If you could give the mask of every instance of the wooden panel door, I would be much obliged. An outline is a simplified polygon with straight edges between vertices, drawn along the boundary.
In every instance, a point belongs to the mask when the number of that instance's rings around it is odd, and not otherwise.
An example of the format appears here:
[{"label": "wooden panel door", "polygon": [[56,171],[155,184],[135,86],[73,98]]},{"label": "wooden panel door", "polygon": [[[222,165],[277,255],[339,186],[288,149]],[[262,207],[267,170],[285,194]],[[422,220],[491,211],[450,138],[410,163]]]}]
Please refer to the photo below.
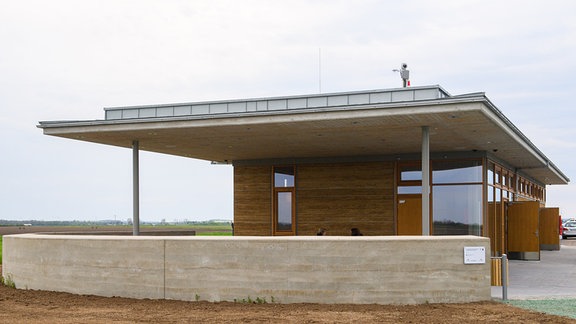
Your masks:
[{"label": "wooden panel door", "polygon": [[540,206],[538,201],[526,201],[524,202],[509,202],[507,212],[507,230],[508,256],[510,259],[529,260],[540,260],[539,222],[539,212]]},{"label": "wooden panel door", "polygon": [[540,208],[540,215],[539,219],[540,223],[539,227],[540,239],[540,250],[560,250],[559,228],[560,226],[559,222],[560,217],[559,212],[559,208]]},{"label": "wooden panel door", "polygon": [[397,235],[422,235],[422,199],[421,195],[398,195],[397,222]]}]

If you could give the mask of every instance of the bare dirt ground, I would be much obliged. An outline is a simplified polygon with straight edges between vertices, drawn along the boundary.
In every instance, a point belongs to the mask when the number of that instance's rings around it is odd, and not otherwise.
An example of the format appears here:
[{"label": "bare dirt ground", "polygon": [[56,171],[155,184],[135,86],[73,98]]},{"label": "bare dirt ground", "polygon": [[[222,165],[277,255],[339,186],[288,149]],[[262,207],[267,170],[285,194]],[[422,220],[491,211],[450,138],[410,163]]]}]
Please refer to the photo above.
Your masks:
[{"label": "bare dirt ground", "polygon": [[341,305],[303,304],[263,304],[190,302],[167,300],[145,300],[78,295],[64,293],[15,289],[0,285],[0,323],[135,323],[249,323],[348,323],[352,322],[371,323],[509,323],[576,323],[573,319],[529,311],[498,302],[486,302],[458,304],[394,305]]},{"label": "bare dirt ground", "polygon": [[166,300],[143,300],[76,295],[65,293],[25,290],[19,290],[3,286],[0,289],[0,323],[132,323],[136,322],[147,323],[267,323],[271,322],[290,323],[349,323],[353,322],[372,323],[497,323],[575,323],[576,320],[533,312],[497,302],[486,302],[463,304],[437,304],[400,306],[386,305],[332,305],[310,304],[260,304],[189,302]]}]

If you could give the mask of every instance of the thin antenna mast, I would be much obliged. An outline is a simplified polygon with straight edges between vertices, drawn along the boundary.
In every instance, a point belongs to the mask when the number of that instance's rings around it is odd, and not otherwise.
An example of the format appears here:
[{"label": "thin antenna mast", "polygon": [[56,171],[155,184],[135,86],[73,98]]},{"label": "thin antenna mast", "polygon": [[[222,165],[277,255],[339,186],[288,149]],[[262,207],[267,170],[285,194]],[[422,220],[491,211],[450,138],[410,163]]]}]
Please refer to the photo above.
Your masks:
[{"label": "thin antenna mast", "polygon": [[322,93],[322,82],[321,65],[321,48],[319,48],[318,51],[318,75],[319,89],[319,93]]}]

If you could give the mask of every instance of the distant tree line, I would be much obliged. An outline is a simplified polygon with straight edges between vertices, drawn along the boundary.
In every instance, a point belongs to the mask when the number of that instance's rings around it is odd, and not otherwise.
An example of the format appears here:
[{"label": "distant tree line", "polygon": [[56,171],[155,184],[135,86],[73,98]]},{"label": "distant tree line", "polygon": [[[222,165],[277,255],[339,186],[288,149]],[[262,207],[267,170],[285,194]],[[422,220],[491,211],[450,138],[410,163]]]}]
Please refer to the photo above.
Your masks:
[{"label": "distant tree line", "polygon": [[0,226],[24,226],[28,225],[35,226],[91,226],[114,225],[126,225],[119,221],[110,220],[94,221],[80,221],[76,220],[68,221],[56,221],[34,220],[6,220],[0,219]]},{"label": "distant tree line", "polygon": [[[121,225],[127,226],[131,225],[131,222],[125,222],[117,220],[82,221],[77,220],[67,221],[58,221],[50,220],[52,221],[38,220],[8,220],[0,219],[0,226],[123,226]],[[167,222],[164,220],[160,222],[141,222],[141,225],[152,225],[156,226],[169,225],[213,225],[230,224],[232,221],[226,220],[191,221],[179,222]]]}]

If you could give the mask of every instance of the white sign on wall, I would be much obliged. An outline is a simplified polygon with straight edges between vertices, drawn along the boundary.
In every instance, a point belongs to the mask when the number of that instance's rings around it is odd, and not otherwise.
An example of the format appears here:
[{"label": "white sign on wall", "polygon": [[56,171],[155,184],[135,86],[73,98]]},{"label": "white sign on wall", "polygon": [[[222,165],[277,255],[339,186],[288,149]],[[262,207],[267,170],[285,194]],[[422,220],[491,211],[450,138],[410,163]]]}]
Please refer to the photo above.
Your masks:
[{"label": "white sign on wall", "polygon": [[482,264],[486,263],[485,256],[485,247],[464,247],[464,264]]}]

